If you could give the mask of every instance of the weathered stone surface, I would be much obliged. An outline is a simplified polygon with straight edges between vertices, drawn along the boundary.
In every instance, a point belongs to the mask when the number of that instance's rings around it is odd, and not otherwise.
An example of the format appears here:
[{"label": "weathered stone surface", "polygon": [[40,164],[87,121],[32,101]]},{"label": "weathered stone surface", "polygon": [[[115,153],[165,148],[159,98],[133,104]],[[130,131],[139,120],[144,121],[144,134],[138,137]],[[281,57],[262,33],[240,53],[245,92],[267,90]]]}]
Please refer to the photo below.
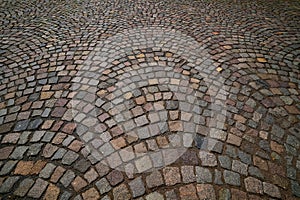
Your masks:
[{"label": "weathered stone surface", "polygon": [[163,180],[161,173],[158,171],[153,171],[150,175],[146,177],[146,183],[149,188],[157,187],[163,184],[164,183]]},{"label": "weathered stone surface", "polygon": [[77,176],[72,182],[71,184],[75,191],[78,192],[83,188],[89,184],[84,180],[84,179],[79,176]]},{"label": "weathered stone surface", "polygon": [[60,193],[60,189],[56,186],[52,184],[50,184],[47,189],[44,197],[45,200],[50,200],[57,199]]},{"label": "weathered stone surface", "polygon": [[107,178],[103,178],[101,179],[97,182],[96,182],[95,186],[96,185],[101,195],[102,194],[103,194],[110,191],[112,189],[107,180],[105,179]]},{"label": "weathered stone surface", "polygon": [[281,198],[281,195],[278,187],[272,184],[265,182],[263,182],[263,187],[264,193],[265,193],[273,197],[277,198]]},{"label": "weathered stone surface", "polygon": [[48,182],[45,181],[39,178],[40,179],[37,179],[35,183],[28,193],[28,196],[34,198],[40,198],[43,193],[46,189],[48,185]]},{"label": "weathered stone surface", "polygon": [[112,186],[114,186],[123,181],[124,177],[122,173],[123,172],[121,172],[117,170],[114,170],[108,174],[107,177],[108,180]]},{"label": "weathered stone surface", "polygon": [[255,178],[251,177],[247,177],[244,181],[245,185],[247,191],[253,193],[257,193],[262,194],[263,192],[262,182],[259,180]]},{"label": "weathered stone surface", "polygon": [[119,200],[129,200],[131,197],[130,193],[128,189],[125,184],[122,184],[118,186],[113,189],[113,195],[114,199]]},{"label": "weathered stone surface", "polygon": [[9,177],[6,179],[5,180],[1,185],[0,188],[0,192],[1,194],[6,193],[8,193],[11,189],[12,191],[12,189],[14,185],[20,178],[19,176],[11,176],[13,177]]},{"label": "weathered stone surface", "polygon": [[31,178],[27,178],[23,180],[20,184],[18,188],[14,191],[14,195],[21,196],[21,197],[25,196],[34,183],[34,180],[30,179]]},{"label": "weathered stone surface", "polygon": [[212,181],[212,175],[209,169],[201,167],[196,166],[198,167],[194,168],[196,169],[196,177],[197,183],[211,183]]},{"label": "weathered stone surface", "polygon": [[183,199],[197,200],[198,199],[197,194],[196,187],[192,184],[188,184],[190,185],[183,186],[179,188],[180,198]]},{"label": "weathered stone surface", "polygon": [[180,183],[181,179],[180,173],[178,168],[176,167],[167,167],[163,169],[164,178],[166,186],[167,185],[174,185],[178,183]]},{"label": "weathered stone surface", "polygon": [[1,2],[1,9],[0,92],[0,182],[1,198],[82,200],[87,199],[220,199],[296,199],[300,197],[299,175],[300,165],[299,149],[300,145],[299,34],[298,1],[187,1],[134,1],[41,1],[12,3],[8,1]]},{"label": "weathered stone surface", "polygon": [[240,186],[240,175],[237,173],[231,171],[225,170],[223,173],[224,178],[225,182],[226,183],[231,185]]},{"label": "weathered stone surface", "polygon": [[211,153],[203,151],[200,151],[199,154],[199,158],[200,156],[202,166],[216,166],[217,164],[217,160],[215,155]]},{"label": "weathered stone surface", "polygon": [[143,183],[141,177],[139,177],[135,179],[130,182],[129,181],[129,185],[133,195],[133,197],[137,197],[143,195],[145,192],[145,188]]},{"label": "weathered stone surface", "polygon": [[216,200],[215,190],[214,189],[212,185],[206,184],[197,184],[197,191],[199,199],[204,199],[202,200],[207,199]]},{"label": "weathered stone surface", "polygon": [[83,198],[86,199],[90,200],[95,199],[99,199],[100,196],[98,192],[95,188],[92,188],[88,190],[82,194]]}]

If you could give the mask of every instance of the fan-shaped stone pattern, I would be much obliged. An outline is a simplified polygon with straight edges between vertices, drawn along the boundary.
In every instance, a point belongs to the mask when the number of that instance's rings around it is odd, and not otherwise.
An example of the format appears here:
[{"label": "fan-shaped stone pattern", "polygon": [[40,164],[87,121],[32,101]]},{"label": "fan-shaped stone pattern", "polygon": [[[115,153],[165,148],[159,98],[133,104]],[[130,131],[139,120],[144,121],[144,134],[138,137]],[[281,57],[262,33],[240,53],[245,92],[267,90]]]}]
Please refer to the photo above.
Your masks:
[{"label": "fan-shaped stone pattern", "polygon": [[[40,2],[34,1],[1,1],[1,7],[0,106],[0,191],[2,198],[71,199],[129,199],[142,197],[146,199],[256,199],[268,198],[295,199],[300,197],[299,116],[299,5],[299,1],[213,1],[105,1]],[[100,162],[85,145],[80,133],[86,133],[85,126],[78,126],[78,121],[89,125],[101,122],[108,128],[117,115],[112,115],[116,110],[108,108],[108,116],[103,112],[100,100],[92,109],[94,100],[104,98],[99,84],[86,75],[83,80],[77,80],[87,65],[86,61],[104,41],[122,32],[129,33],[137,28],[162,27],[176,30],[193,38],[203,50],[201,65],[179,51],[192,44],[188,42],[177,49],[153,49],[153,44],[144,44],[137,33],[128,45],[133,47],[135,42],[138,47],[128,53],[112,55],[111,60],[95,62],[94,67],[103,69],[95,79],[110,86],[115,84],[122,70],[130,66],[133,72],[137,64],[159,62],[164,56],[175,72],[187,78],[189,87],[199,95],[197,100],[203,109],[200,117],[213,118],[210,112],[214,93],[220,83],[224,86],[227,111],[216,118],[221,122],[226,121],[225,126],[199,119],[195,120],[201,126],[192,144],[179,158],[170,165],[140,174],[129,170],[139,167],[141,173],[147,169],[143,167],[146,162],[153,164],[150,158],[137,163],[129,163],[127,170],[115,170]],[[137,94],[124,93],[128,100],[134,100],[133,108],[129,109],[137,123],[143,124],[146,120],[152,123],[150,106],[164,99],[163,108],[167,108],[167,119],[189,119],[189,112],[176,112],[177,102],[183,102],[175,95],[165,99],[164,93],[173,92],[170,88],[160,88],[159,77],[154,77],[146,86],[138,87]],[[106,141],[114,141],[110,145],[128,151],[138,149],[142,151],[173,144],[176,140],[169,140],[170,133],[145,138],[141,141],[135,141],[135,137],[125,137],[121,129],[115,129],[111,126],[115,135]],[[96,116],[97,121],[87,120],[87,116],[78,114],[75,110]],[[207,127],[218,127],[226,133],[212,134]],[[80,90],[85,92],[78,95],[76,86],[91,86]],[[205,66],[208,70],[206,74],[194,66]],[[116,40],[113,46],[123,48],[124,44]],[[133,158],[127,155],[120,159],[124,162]],[[158,53],[159,60],[146,54]],[[103,64],[114,61],[116,68]],[[209,140],[205,140],[204,133],[209,133]],[[144,99],[146,104],[136,104]],[[97,141],[90,145],[102,145]],[[104,94],[113,94],[115,89]],[[83,138],[89,140],[88,134]],[[168,58],[167,53],[173,54]]]},{"label": "fan-shaped stone pattern", "polygon": [[[208,115],[202,117],[198,116],[204,112],[211,113],[209,92],[205,83],[200,76],[190,72],[198,72],[194,69],[187,71],[191,68],[186,61],[178,58],[174,58],[172,53],[159,51],[155,52],[149,49],[140,51],[137,55],[129,55],[126,59],[122,58],[113,62],[114,66],[103,71],[102,76],[96,78],[101,80],[98,85],[97,98],[95,105],[97,107],[93,117],[90,110],[83,111],[79,103],[72,108],[78,113],[75,117],[75,122],[80,114],[88,117],[76,121],[81,125],[86,127],[86,133],[79,133],[83,139],[91,148],[95,150],[92,154],[98,154],[97,159],[106,159],[109,165],[114,168],[124,167],[124,163],[128,166],[134,166],[134,164],[126,164],[127,161],[134,162],[138,173],[154,168],[158,168],[170,164],[175,161],[186,151],[185,149],[192,146],[194,135],[200,130],[200,126],[209,126],[212,116]],[[145,168],[141,168],[140,163],[147,160],[149,165]],[[198,132],[204,137],[209,133],[203,132]],[[97,119],[101,120],[98,123],[91,123]],[[147,155],[147,158],[136,158]],[[149,162],[152,159],[153,167]],[[206,100],[200,100],[206,96]],[[91,138],[91,132],[95,134]],[[157,160],[161,160],[157,164]],[[134,171],[131,167],[130,170]]]}]

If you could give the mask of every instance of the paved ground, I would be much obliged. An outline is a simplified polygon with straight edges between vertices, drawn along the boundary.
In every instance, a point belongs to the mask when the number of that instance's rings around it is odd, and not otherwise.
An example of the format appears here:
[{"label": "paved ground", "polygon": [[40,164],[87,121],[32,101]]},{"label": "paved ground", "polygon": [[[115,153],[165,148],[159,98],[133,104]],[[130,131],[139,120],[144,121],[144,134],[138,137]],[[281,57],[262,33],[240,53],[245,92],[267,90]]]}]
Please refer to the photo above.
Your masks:
[{"label": "paved ground", "polygon": [[148,199],[300,199],[300,193],[300,23],[300,4],[299,0],[249,1],[242,0],[228,1],[224,0],[180,1],[137,0],[99,1],[4,1],[0,2],[1,25],[0,94],[0,199]]}]

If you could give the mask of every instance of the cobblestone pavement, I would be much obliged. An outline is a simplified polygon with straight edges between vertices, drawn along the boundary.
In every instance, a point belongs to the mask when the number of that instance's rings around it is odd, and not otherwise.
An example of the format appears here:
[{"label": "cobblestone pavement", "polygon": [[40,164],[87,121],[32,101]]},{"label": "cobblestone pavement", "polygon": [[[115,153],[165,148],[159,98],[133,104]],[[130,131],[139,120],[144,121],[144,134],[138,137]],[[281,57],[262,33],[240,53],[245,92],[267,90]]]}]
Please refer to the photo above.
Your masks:
[{"label": "cobblestone pavement", "polygon": [[22,1],[2,0],[0,10],[1,27],[0,88],[0,199],[121,199],[144,199],[148,200],[171,199],[285,199],[300,199],[300,23],[300,4],[298,0],[255,1],[237,0],[188,0],[184,1],[174,0],[116,0]]}]

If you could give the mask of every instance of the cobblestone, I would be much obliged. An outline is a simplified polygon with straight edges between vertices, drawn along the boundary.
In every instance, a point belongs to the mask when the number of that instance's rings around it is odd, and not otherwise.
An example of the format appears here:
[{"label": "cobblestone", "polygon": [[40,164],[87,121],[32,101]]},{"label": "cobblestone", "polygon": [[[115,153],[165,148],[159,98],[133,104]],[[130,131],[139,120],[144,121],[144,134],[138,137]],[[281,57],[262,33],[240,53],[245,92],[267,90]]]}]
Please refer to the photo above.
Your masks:
[{"label": "cobblestone", "polygon": [[180,183],[181,179],[180,172],[179,174],[179,169],[175,167],[166,167],[168,168],[164,168],[163,172],[166,185],[174,185],[178,183]]},{"label": "cobblestone", "polygon": [[128,200],[129,200],[131,196],[129,191],[125,184],[123,184],[119,185],[120,186],[114,188],[113,191],[113,193],[114,199],[119,200],[123,200],[121,199]]},{"label": "cobblestone", "polygon": [[[182,180],[184,183],[188,183],[193,182],[196,180],[195,172],[194,171],[194,167],[192,166],[182,166],[181,168]],[[197,167],[196,169],[196,174],[197,172]]]},{"label": "cobblestone", "polygon": [[150,194],[146,196],[146,200],[163,200],[164,199],[163,195],[157,192],[152,192],[154,193],[150,193]]},{"label": "cobblestone", "polygon": [[87,172],[85,173],[84,178],[90,183],[91,183],[98,178],[98,173],[92,168]]},{"label": "cobblestone", "polygon": [[218,156],[218,159],[221,166],[222,167],[226,169],[230,169],[229,170],[231,169],[231,165],[232,161],[228,156]]},{"label": "cobblestone", "polygon": [[202,165],[203,166],[216,166],[217,164],[216,156],[213,154],[208,152],[200,151],[199,156],[202,162],[201,161]]},{"label": "cobblestone", "polygon": [[103,194],[111,190],[112,189],[107,180],[105,179],[107,178],[103,178],[101,179],[97,182],[96,182],[95,186],[96,185],[101,194]]},{"label": "cobblestone", "polygon": [[67,165],[71,165],[72,163],[76,161],[79,156],[79,155],[72,151],[68,151],[63,157],[62,159],[62,163]]},{"label": "cobblestone", "polygon": [[212,185],[206,184],[198,184],[197,187],[197,192],[200,200],[201,199],[209,199],[216,200],[215,190],[214,189]]},{"label": "cobblestone", "polygon": [[299,174],[300,164],[299,150],[300,146],[299,34],[299,2],[294,0],[262,1],[178,1],[78,1],[19,1],[15,3],[3,0],[0,9],[1,18],[0,127],[0,190],[2,199],[118,199],[294,199],[300,198]]},{"label": "cobblestone", "polygon": [[77,176],[72,182],[71,184],[75,191],[78,192],[83,188],[89,184],[84,180],[84,179],[79,176]]},{"label": "cobblestone", "polygon": [[112,186],[114,186],[123,181],[124,177],[122,173],[121,172],[117,170],[114,170],[108,174],[107,177],[108,180]]},{"label": "cobblestone", "polygon": [[189,199],[194,200],[198,199],[197,195],[196,188],[193,184],[188,184],[190,185],[183,186],[179,188],[180,198],[183,199]]},{"label": "cobblestone", "polygon": [[269,183],[263,182],[263,188],[265,189],[263,189],[265,193],[273,197],[277,198],[281,198],[281,195],[279,190],[277,186],[274,185]]},{"label": "cobblestone", "polygon": [[146,178],[146,182],[148,187],[150,188],[157,187],[163,184],[164,183],[163,180],[161,173],[159,171],[155,171],[153,172],[148,176]]},{"label": "cobblestone", "polygon": [[245,164],[239,161],[235,160],[233,160],[232,165],[232,170],[239,173],[239,174],[246,175],[248,174],[248,166]]},{"label": "cobblestone", "polygon": [[31,178],[27,178],[23,180],[18,187],[14,192],[15,195],[23,197],[24,196],[25,196],[34,183],[34,180],[30,179]]},{"label": "cobblestone", "polygon": [[139,177],[135,179],[130,182],[129,181],[129,185],[133,195],[133,197],[137,197],[143,195],[145,192],[145,188],[143,183],[141,177]]},{"label": "cobblestone", "polygon": [[56,186],[52,184],[50,184],[47,189],[44,197],[45,200],[57,199],[60,193],[60,189]]},{"label": "cobblestone", "polygon": [[0,149],[0,160],[2,160],[7,159],[13,150],[15,148],[12,146],[7,146],[9,147],[4,147]]},{"label": "cobblestone", "polygon": [[43,168],[39,174],[39,177],[46,179],[50,177],[56,166],[55,165],[51,163],[47,163],[45,167]]},{"label": "cobblestone", "polygon": [[258,193],[262,194],[263,192],[262,182],[259,180],[255,178],[251,177],[247,177],[244,181],[246,189],[248,192],[257,193]]},{"label": "cobblestone", "polygon": [[240,184],[240,175],[237,173],[231,171],[225,170],[223,175],[224,177],[224,179],[227,184],[239,186]]},{"label": "cobblestone", "polygon": [[0,173],[0,175],[3,175],[1,176],[9,174],[13,169],[17,163],[17,161],[10,160],[6,162],[2,167]]},{"label": "cobblestone", "polygon": [[231,194],[229,189],[221,189],[220,191],[219,189],[219,194],[218,199],[221,200],[227,200],[231,199]]},{"label": "cobblestone", "polygon": [[75,177],[75,175],[73,171],[69,170],[67,170],[65,174],[61,177],[60,182],[65,186],[63,187],[68,187],[68,185],[72,182]]},{"label": "cobblestone", "polygon": [[36,198],[40,198],[43,193],[47,187],[48,185],[49,184],[45,181],[41,179],[37,179],[35,183],[31,189],[29,190],[28,195],[29,197]]},{"label": "cobblestone", "polygon": [[11,159],[21,159],[25,156],[24,155],[28,149],[28,146],[19,146],[15,148],[15,149],[10,156]]},{"label": "cobblestone", "polygon": [[210,171],[209,170],[209,169],[201,167],[196,167],[196,175],[197,183],[211,183],[212,181],[212,175]]},{"label": "cobblestone", "polygon": [[0,192],[1,194],[6,193],[7,193],[13,188],[14,184],[18,181],[20,177],[18,176],[11,176],[13,177],[8,177],[2,184],[0,187]]},{"label": "cobblestone", "polygon": [[92,188],[88,190],[82,194],[83,198],[86,199],[92,200],[93,199],[99,199],[99,196],[100,198],[98,191],[94,188]]}]

